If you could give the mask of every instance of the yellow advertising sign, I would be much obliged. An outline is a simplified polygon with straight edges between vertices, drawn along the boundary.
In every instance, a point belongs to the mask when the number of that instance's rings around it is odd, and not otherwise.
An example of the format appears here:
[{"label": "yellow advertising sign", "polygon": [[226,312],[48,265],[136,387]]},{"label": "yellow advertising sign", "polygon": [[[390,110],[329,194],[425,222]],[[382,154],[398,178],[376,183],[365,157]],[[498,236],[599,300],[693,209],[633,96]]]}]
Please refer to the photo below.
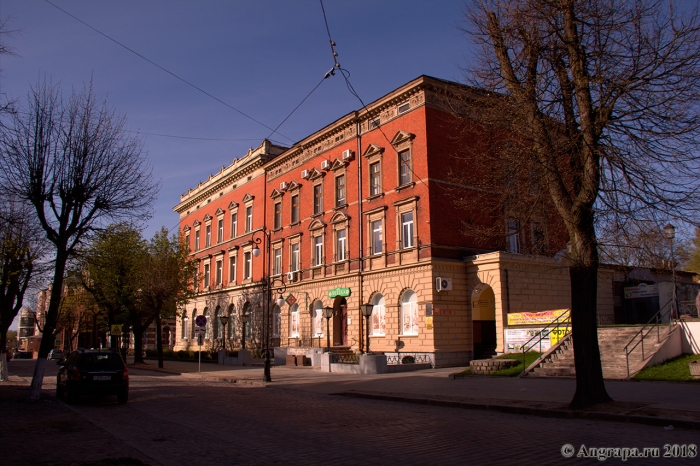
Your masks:
[{"label": "yellow advertising sign", "polygon": [[559,309],[557,310],[551,310],[540,312],[535,312],[511,313],[507,314],[507,322],[509,326],[524,325],[534,325],[549,324],[553,322],[564,314],[568,312],[568,309]]},{"label": "yellow advertising sign", "polygon": [[110,329],[110,334],[114,336],[118,336],[122,334],[122,325],[112,325]]},{"label": "yellow advertising sign", "polygon": [[431,316],[427,316],[426,315],[425,320],[426,329],[429,330],[433,328],[433,317]]},{"label": "yellow advertising sign", "polygon": [[554,346],[566,335],[570,332],[570,327],[559,327],[550,330],[550,346]]}]

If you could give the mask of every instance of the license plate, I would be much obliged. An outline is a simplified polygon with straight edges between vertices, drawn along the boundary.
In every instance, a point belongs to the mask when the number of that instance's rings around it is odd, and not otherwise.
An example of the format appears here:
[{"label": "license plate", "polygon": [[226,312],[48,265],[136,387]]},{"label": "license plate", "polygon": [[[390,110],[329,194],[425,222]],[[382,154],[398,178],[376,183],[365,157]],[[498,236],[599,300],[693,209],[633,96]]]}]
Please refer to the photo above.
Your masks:
[{"label": "license plate", "polygon": [[111,380],[111,376],[95,376],[94,375],[93,380],[100,381],[106,381]]}]

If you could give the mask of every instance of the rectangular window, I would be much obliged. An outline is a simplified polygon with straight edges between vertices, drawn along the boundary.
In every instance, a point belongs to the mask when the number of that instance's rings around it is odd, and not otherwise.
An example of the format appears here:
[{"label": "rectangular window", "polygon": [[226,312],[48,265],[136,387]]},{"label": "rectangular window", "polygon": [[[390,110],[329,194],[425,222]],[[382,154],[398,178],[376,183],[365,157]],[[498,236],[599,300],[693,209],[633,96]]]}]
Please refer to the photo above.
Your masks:
[{"label": "rectangular window", "polygon": [[337,231],[337,246],[336,244],[337,261],[342,261],[346,260],[346,249],[347,245],[346,230],[342,229]]},{"label": "rectangular window", "polygon": [[196,230],[195,233],[195,251],[198,251],[200,248],[200,230]]},{"label": "rectangular window", "polygon": [[246,220],[245,231],[248,232],[252,231],[253,227],[253,207],[249,205],[246,209]]},{"label": "rectangular window", "polygon": [[341,175],[337,177],[336,176],[335,181],[336,207],[341,206],[345,204],[345,175]]},{"label": "rectangular window", "polygon": [[382,220],[371,221],[372,241],[372,254],[379,254],[383,252],[383,247]]},{"label": "rectangular window", "polygon": [[228,278],[229,283],[236,283],[236,261],[237,257],[232,255],[229,259],[229,280]]},{"label": "rectangular window", "polygon": [[225,219],[222,218],[218,219],[217,240],[218,244],[219,243],[223,242],[224,234],[224,220]]},{"label": "rectangular window", "polygon": [[297,338],[299,335],[299,315],[298,308],[294,308],[290,314],[290,338]]},{"label": "rectangular window", "polygon": [[315,185],[313,190],[314,194],[314,214],[318,214],[322,212],[323,205],[322,192],[322,186],[322,184]]},{"label": "rectangular window", "polygon": [[507,234],[508,252],[513,253],[520,254],[520,246],[518,222],[514,219],[509,219],[507,226]]},{"label": "rectangular window", "polygon": [[402,335],[418,335],[418,311],[416,302],[403,302],[402,305],[402,318],[403,322],[402,329]]},{"label": "rectangular window", "polygon": [[399,185],[401,186],[407,184],[411,182],[411,161],[410,150],[406,150],[399,153],[399,163],[400,167],[399,176]]},{"label": "rectangular window", "polygon": [[273,274],[276,275],[280,275],[282,272],[282,248],[275,248],[273,252]]},{"label": "rectangular window", "polygon": [[217,262],[216,260],[216,285],[221,285],[223,280],[223,262],[222,260],[218,260]]},{"label": "rectangular window", "polygon": [[379,117],[375,119],[370,121],[369,124],[369,129],[373,129],[379,127],[381,122]]},{"label": "rectangular window", "polygon": [[381,193],[381,177],[380,164],[381,163],[377,162],[370,165],[369,169],[370,175],[370,196],[377,195]]},{"label": "rectangular window", "polygon": [[291,223],[295,223],[299,222],[299,196],[298,194],[291,197]]},{"label": "rectangular window", "polygon": [[296,243],[291,245],[291,263],[290,265],[291,271],[298,271],[300,266],[300,262],[299,261],[300,257],[299,250],[299,243]]},{"label": "rectangular window", "polygon": [[397,111],[398,115],[400,115],[409,111],[410,109],[410,102],[405,102],[407,103],[402,104],[397,107]]},{"label": "rectangular window", "polygon": [[314,337],[319,337],[323,336],[323,318],[322,309],[314,309]]},{"label": "rectangular window", "polygon": [[274,205],[274,229],[281,229],[282,227],[282,203],[277,201]]},{"label": "rectangular window", "polygon": [[237,225],[238,221],[237,217],[237,213],[232,213],[231,216],[231,238],[235,237],[237,234]]},{"label": "rectangular window", "polygon": [[188,253],[190,250],[190,246],[191,248],[190,241],[190,235],[188,234],[186,235],[185,236],[185,242],[187,249]]},{"label": "rectangular window", "polygon": [[252,275],[252,256],[251,252],[245,252],[244,255],[244,279],[251,279]]},{"label": "rectangular window", "polygon": [[322,261],[323,255],[322,257],[323,236],[315,236],[314,239],[314,266],[318,266],[322,265]]},{"label": "rectangular window", "polygon": [[414,246],[414,233],[413,212],[401,213],[402,235],[402,249],[410,248]]},{"label": "rectangular window", "polygon": [[211,225],[206,225],[205,242],[205,247],[207,247],[211,246]]},{"label": "rectangular window", "polygon": [[204,264],[204,280],[203,285],[206,290],[210,287],[210,265],[208,264]]}]

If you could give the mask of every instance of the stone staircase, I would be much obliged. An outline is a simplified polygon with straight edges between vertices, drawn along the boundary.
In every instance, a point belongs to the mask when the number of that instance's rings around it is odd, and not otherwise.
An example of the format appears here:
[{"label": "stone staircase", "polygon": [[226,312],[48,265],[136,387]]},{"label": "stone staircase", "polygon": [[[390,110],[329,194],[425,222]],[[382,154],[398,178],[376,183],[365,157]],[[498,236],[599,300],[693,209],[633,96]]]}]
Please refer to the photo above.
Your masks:
[{"label": "stone staircase", "polygon": [[[624,379],[628,378],[627,367],[627,360],[625,354],[625,347],[641,329],[641,327],[602,327],[597,330],[604,379]],[[525,374],[529,377],[575,377],[574,354],[574,342],[569,334],[559,344],[553,348],[536,365],[529,367]],[[641,343],[629,356],[630,376],[632,376],[642,368],[644,363],[648,361],[664,343],[670,334],[667,326],[661,326],[660,331],[660,341],[657,341],[657,329],[651,329],[644,339],[644,359],[642,359]],[[636,342],[641,339],[637,337]]]}]

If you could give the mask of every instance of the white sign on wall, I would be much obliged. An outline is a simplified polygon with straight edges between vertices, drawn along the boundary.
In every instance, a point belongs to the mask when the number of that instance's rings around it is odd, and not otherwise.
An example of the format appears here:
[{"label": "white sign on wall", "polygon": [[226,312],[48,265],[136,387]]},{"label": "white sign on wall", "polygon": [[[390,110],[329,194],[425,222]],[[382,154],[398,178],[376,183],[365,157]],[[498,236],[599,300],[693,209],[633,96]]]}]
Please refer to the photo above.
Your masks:
[{"label": "white sign on wall", "polygon": [[[538,328],[509,328],[505,329],[505,344],[506,352],[518,352],[522,351],[522,346],[529,342],[529,345],[534,345],[536,346],[529,349],[540,352],[540,343],[539,339],[534,337],[542,332],[544,327]],[[550,341],[549,330],[545,330],[541,342],[541,351],[547,351],[550,347]]]},{"label": "white sign on wall", "polygon": [[652,284],[640,283],[639,285],[631,287],[624,287],[624,295],[625,299],[644,298],[651,297],[655,297],[659,296],[658,284]]}]

